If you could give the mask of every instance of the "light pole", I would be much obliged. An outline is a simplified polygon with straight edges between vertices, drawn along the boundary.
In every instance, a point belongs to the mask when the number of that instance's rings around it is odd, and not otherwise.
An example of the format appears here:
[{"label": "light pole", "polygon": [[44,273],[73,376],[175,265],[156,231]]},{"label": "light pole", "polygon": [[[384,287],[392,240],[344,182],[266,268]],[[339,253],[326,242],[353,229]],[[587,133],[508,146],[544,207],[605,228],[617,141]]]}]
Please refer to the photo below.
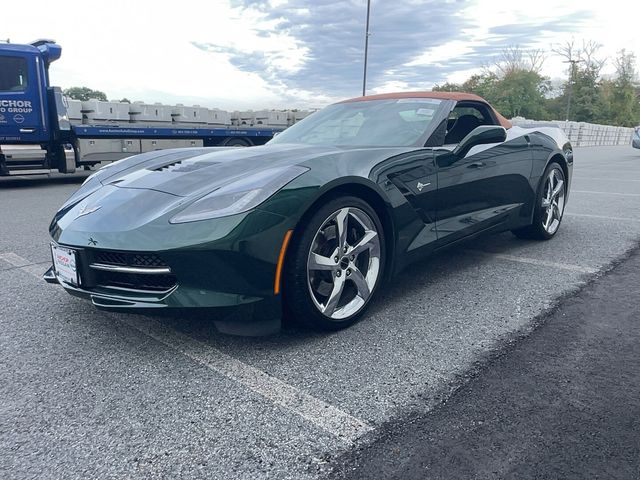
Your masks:
[{"label": "light pole", "polygon": [[369,32],[370,8],[371,4],[371,0],[367,0],[366,26],[365,31],[365,36],[364,59],[363,81],[362,92],[362,96],[365,96],[366,92],[367,66],[368,54],[368,41],[370,33]]}]

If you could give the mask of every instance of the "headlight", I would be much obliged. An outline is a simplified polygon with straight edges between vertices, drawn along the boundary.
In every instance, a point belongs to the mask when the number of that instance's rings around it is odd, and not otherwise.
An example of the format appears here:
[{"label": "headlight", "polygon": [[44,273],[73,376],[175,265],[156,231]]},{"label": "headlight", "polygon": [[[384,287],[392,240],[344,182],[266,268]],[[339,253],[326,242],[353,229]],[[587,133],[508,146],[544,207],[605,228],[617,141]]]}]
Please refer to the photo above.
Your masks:
[{"label": "headlight", "polygon": [[267,169],[237,180],[210,193],[201,198],[170,219],[170,223],[184,223],[227,216],[242,213],[258,206],[291,181],[306,172],[307,168],[296,166],[286,166]]}]

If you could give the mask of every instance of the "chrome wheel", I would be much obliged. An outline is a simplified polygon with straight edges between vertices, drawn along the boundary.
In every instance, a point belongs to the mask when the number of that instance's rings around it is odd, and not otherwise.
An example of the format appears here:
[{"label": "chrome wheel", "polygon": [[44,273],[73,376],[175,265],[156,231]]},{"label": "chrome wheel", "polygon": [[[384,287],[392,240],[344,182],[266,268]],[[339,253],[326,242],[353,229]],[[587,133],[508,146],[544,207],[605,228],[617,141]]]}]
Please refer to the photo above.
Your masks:
[{"label": "chrome wheel", "polygon": [[565,184],[563,172],[557,168],[553,168],[549,173],[545,181],[543,197],[541,206],[543,210],[542,217],[542,226],[549,235],[553,235],[557,230],[560,224],[564,210],[565,202]]},{"label": "chrome wheel", "polygon": [[345,207],[336,211],[326,219],[316,233],[311,245],[307,261],[307,283],[314,304],[324,316],[337,320],[347,318],[357,313],[365,306],[373,291],[380,273],[381,245],[376,225],[371,217],[361,209],[353,207]]}]

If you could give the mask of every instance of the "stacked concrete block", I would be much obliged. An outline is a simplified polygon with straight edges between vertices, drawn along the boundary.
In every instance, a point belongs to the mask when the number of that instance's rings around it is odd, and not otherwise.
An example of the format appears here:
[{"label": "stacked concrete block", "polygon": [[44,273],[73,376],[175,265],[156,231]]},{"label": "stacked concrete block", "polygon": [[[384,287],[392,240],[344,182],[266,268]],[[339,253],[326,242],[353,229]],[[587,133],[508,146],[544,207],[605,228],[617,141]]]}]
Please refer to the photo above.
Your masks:
[{"label": "stacked concrete block", "polygon": [[78,124],[82,123],[83,118],[82,109],[82,101],[66,98],[67,109],[67,113],[69,121],[74,124]]},{"label": "stacked concrete block", "polygon": [[95,100],[82,101],[83,123],[87,124],[106,123],[129,123],[129,103],[114,102]]},{"label": "stacked concrete block", "polygon": [[179,104],[173,107],[171,115],[173,123],[184,124],[207,124],[209,117],[209,109],[197,105],[189,107]]},{"label": "stacked concrete block", "polygon": [[251,111],[237,111],[239,112],[234,112],[234,116],[232,118],[237,122],[236,125],[241,126],[250,126],[254,124],[255,118],[255,112]]},{"label": "stacked concrete block", "polygon": [[205,126],[224,126],[257,127],[261,126],[279,128],[284,128],[297,122],[309,115],[310,111],[289,110],[227,111],[215,108],[202,107],[198,105],[188,106],[180,104],[173,106],[158,103],[150,104],[142,102],[128,103],[94,100],[80,101],[67,98],[69,120],[76,124],[81,123],[89,125],[94,124],[111,124],[134,123],[142,125],[162,126],[175,125],[188,125],[192,127]]},{"label": "stacked concrete block", "polygon": [[303,119],[312,113],[313,112],[307,111],[296,110],[292,111],[289,111],[288,124],[292,125]]},{"label": "stacked concrete block", "polygon": [[223,110],[217,109],[208,109],[207,114],[207,118],[206,123],[209,125],[219,125],[224,126],[232,124],[231,119],[231,113]]},{"label": "stacked concrete block", "polygon": [[148,104],[140,102],[135,102],[129,106],[129,115],[132,123],[159,125],[172,125],[172,114],[174,107],[161,104],[162,103]]},{"label": "stacked concrete block", "polygon": [[594,124],[585,122],[563,121],[536,121],[517,117],[511,120],[514,125],[525,127],[534,125],[539,126],[556,126],[562,129],[567,137],[574,147],[587,146],[622,145],[628,145],[631,141],[633,130],[632,128]]}]

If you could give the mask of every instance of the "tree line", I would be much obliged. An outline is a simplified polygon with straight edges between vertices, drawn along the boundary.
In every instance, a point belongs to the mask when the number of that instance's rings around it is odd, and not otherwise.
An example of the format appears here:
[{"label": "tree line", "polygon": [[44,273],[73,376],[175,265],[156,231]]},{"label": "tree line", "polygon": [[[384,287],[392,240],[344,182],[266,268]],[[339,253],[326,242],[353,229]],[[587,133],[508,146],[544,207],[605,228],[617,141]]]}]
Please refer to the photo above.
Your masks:
[{"label": "tree line", "polygon": [[640,86],[636,72],[635,55],[622,49],[612,61],[615,67],[615,75],[605,77],[600,73],[608,60],[599,55],[600,45],[593,42],[584,42],[579,47],[572,41],[551,50],[551,54],[559,55],[567,65],[567,78],[559,85],[553,85],[550,79],[541,73],[543,64],[548,54],[541,50],[524,51],[517,47],[510,47],[504,50],[499,59],[492,65],[484,67],[481,73],[472,76],[462,84],[446,83],[434,87],[434,91],[462,91],[477,94],[484,98],[507,118],[519,116],[537,120],[569,120],[629,127],[640,125]]}]

